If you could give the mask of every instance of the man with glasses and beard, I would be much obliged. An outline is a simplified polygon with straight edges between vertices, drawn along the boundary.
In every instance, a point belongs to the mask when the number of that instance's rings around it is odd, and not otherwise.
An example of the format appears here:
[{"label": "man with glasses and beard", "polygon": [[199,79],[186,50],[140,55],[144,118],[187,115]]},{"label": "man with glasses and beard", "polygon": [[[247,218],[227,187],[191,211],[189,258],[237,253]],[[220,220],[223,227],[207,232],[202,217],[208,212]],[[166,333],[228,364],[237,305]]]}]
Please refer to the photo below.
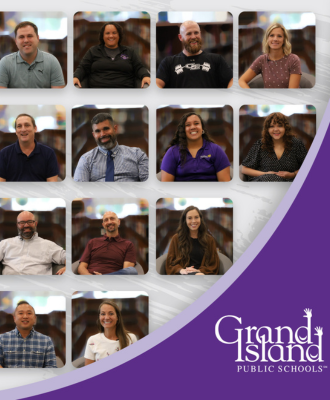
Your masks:
[{"label": "man with glasses and beard", "polygon": [[177,55],[166,57],[159,66],[156,77],[156,83],[159,88],[228,88],[232,86],[233,82],[233,73],[222,56],[218,54],[210,53],[206,53],[202,51],[202,43],[200,27],[195,21],[184,21],[180,27],[180,32],[178,36],[183,45],[183,51]]},{"label": "man with glasses and beard", "polygon": [[[0,242],[0,260],[3,266],[2,275],[52,275],[52,263],[59,264],[66,264],[66,253],[64,249],[53,242],[39,237],[36,231],[38,223],[32,213],[27,211],[22,211],[17,218],[17,222],[18,236],[11,238],[5,239]],[[65,266],[56,273],[61,276],[65,271]]]},{"label": "man with glasses and beard", "polygon": [[92,133],[97,145],[97,147],[86,153],[81,156],[74,174],[74,181],[79,182],[131,182],[146,181],[148,178],[148,158],[144,152],[139,148],[119,145],[117,141],[118,133],[117,135],[118,126],[114,124],[113,119],[109,113],[99,113],[91,119]]}]

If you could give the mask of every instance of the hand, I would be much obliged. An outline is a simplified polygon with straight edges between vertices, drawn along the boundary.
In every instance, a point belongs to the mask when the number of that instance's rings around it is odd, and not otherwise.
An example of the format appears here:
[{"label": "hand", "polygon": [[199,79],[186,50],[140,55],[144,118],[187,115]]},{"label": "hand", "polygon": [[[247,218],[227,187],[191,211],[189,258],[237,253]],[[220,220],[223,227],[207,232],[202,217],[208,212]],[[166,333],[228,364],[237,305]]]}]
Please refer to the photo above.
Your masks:
[{"label": "hand", "polygon": [[285,171],[280,171],[276,173],[276,175],[281,177],[285,179],[293,179],[295,177],[295,173],[293,173]]},{"label": "hand", "polygon": [[103,274],[95,271],[92,273],[95,275],[101,275]]},{"label": "hand", "polygon": [[181,275],[187,275],[188,273],[186,269],[182,269],[179,271]]},{"label": "hand", "polygon": [[194,266],[190,266],[192,267],[188,267],[187,266],[186,271],[191,272],[199,272],[199,270],[194,268]]},{"label": "hand", "polygon": [[61,275],[66,271],[66,267],[64,267],[60,269],[56,274],[57,275]]},{"label": "hand", "polygon": [[78,78],[73,78],[73,83],[74,85],[78,85],[79,89],[80,88],[82,87],[80,82]]},{"label": "hand", "polygon": [[196,273],[195,276],[198,275],[206,275],[204,273],[198,272],[200,273]]},{"label": "hand", "polygon": [[320,336],[324,335],[323,334],[323,328],[321,327],[315,327],[316,332],[315,335]]},{"label": "hand", "polygon": [[150,77],[144,77],[142,80],[141,84],[141,88],[143,88],[144,84],[148,84],[150,87],[151,82]]},{"label": "hand", "polygon": [[311,318],[312,316],[312,309],[306,309],[308,308],[304,309],[304,313],[305,311],[306,315],[304,315],[304,317]]}]

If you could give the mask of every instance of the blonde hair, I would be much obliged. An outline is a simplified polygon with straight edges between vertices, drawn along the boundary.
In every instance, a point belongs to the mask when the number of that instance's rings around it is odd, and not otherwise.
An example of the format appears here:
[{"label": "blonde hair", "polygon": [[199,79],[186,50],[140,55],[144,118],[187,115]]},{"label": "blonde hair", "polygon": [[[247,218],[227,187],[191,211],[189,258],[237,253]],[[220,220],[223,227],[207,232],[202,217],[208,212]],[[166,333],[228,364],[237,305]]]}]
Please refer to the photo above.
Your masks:
[{"label": "blonde hair", "polygon": [[284,55],[288,55],[292,53],[291,52],[292,47],[290,42],[288,33],[286,29],[282,24],[278,23],[272,23],[267,29],[263,38],[262,45],[262,49],[264,54],[269,54],[270,50],[268,43],[268,39],[273,29],[280,28],[283,30],[284,38],[284,42],[282,47],[283,49]]}]

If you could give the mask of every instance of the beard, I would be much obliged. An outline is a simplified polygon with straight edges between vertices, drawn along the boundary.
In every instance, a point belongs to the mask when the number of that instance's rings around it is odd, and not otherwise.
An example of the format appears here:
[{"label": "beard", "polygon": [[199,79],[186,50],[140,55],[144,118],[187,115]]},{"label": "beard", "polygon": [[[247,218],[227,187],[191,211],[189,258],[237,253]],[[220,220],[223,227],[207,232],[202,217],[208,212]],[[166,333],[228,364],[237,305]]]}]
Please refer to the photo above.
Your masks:
[{"label": "beard", "polygon": [[107,135],[102,137],[102,139],[106,138],[110,138],[109,139],[107,142],[103,142],[102,143],[101,138],[97,139],[95,139],[97,145],[101,147],[102,149],[109,150],[113,148],[117,143],[117,139],[118,135],[116,134],[112,134],[114,135]]},{"label": "beard", "polygon": [[29,228],[30,229],[26,230],[28,228],[18,228],[18,235],[23,239],[31,239],[34,234],[36,231],[36,227],[29,226]]},{"label": "beard", "polygon": [[[188,40],[190,41],[182,40],[182,43],[185,49],[191,54],[197,54],[201,50],[202,44],[202,40],[199,38],[195,38],[196,39],[192,39]],[[197,42],[196,45],[192,46],[191,45],[190,43],[192,42],[195,41]]]}]

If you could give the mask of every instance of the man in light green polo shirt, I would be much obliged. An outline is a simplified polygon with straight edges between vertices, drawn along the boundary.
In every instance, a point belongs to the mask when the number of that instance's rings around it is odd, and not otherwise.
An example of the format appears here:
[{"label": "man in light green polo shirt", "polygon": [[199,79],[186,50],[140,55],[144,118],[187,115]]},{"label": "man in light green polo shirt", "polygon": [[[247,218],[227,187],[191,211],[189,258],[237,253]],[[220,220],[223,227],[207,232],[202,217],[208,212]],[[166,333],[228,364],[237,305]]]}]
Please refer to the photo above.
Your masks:
[{"label": "man in light green polo shirt", "polygon": [[39,39],[37,26],[30,21],[24,21],[17,25],[15,29],[15,42],[19,51],[3,57],[0,62],[0,88],[63,88],[65,83],[61,66],[58,60],[51,54],[38,50]]}]

